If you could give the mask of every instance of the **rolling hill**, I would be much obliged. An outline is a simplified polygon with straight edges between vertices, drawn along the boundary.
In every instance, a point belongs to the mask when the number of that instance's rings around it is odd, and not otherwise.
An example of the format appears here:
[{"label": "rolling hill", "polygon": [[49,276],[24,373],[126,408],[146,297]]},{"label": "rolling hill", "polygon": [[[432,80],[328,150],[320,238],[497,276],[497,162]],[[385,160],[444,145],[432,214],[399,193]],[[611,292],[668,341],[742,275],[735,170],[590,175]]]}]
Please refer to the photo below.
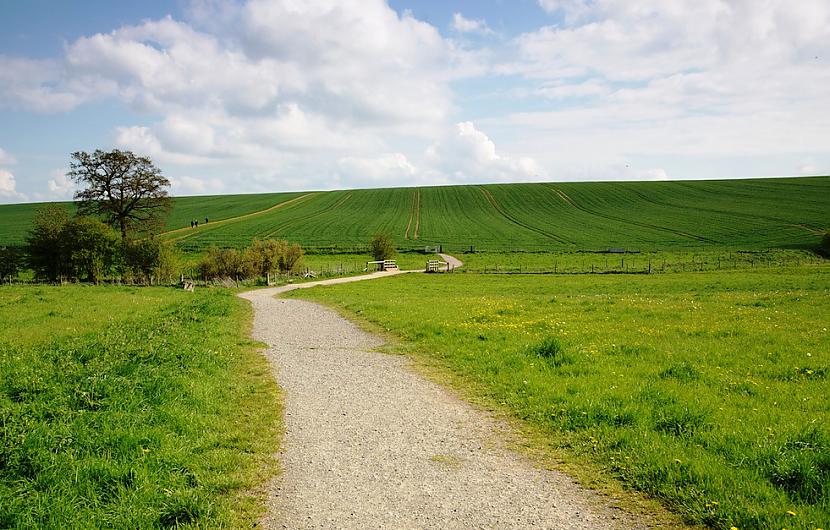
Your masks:
[{"label": "rolling hill", "polygon": [[[473,246],[478,250],[598,250],[613,247],[641,250],[659,250],[702,247],[763,248],[802,248],[816,246],[820,235],[830,224],[830,177],[709,181],[562,183],[504,184],[216,196],[175,198],[165,236],[187,250],[197,251],[212,245],[226,247],[247,245],[253,238],[279,238],[299,242],[308,248],[339,251],[363,247],[374,232],[389,233],[403,249],[442,244],[445,249],[461,250]],[[0,206],[0,245],[22,244],[38,204]],[[195,230],[189,226],[194,218],[202,222]]]}]

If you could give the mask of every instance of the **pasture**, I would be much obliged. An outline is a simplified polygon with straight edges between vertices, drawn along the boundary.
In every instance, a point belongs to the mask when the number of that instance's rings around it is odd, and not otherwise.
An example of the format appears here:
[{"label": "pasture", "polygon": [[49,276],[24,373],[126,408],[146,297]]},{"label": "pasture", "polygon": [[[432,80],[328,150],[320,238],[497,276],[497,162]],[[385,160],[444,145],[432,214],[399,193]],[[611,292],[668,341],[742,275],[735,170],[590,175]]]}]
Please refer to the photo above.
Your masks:
[{"label": "pasture", "polygon": [[250,527],[262,509],[258,496],[250,491],[276,472],[273,454],[279,442],[281,401],[268,364],[248,338],[250,307],[226,290],[201,290],[195,294],[171,289],[69,286],[57,287],[4,287],[0,288],[0,460],[0,528],[185,528]]},{"label": "pasture", "polygon": [[566,467],[590,483],[603,475],[659,499],[689,522],[716,528],[826,528],[830,519],[830,380],[830,268],[825,265],[738,271],[633,276],[409,275],[385,280],[295,291],[287,296],[306,298],[330,305],[401,339],[394,350],[411,354],[471,399],[507,413],[535,433],[534,444],[567,463]]},{"label": "pasture", "polygon": [[[445,250],[459,252],[473,247],[479,251],[596,251],[616,247],[639,251],[679,251],[718,247],[752,250],[774,248],[799,249],[815,247],[830,218],[830,177],[722,181],[499,184],[495,185],[376,189],[320,192],[176,198],[167,226],[167,236],[184,250],[200,252],[212,245],[242,248],[255,238],[284,239],[301,244],[304,248],[336,253],[365,251],[368,239],[377,232],[390,234],[400,249],[418,249],[428,245],[443,245]],[[22,244],[37,205],[0,206],[0,245]],[[192,230],[188,223],[198,218],[200,227]],[[212,222],[203,225],[205,216]]]}]

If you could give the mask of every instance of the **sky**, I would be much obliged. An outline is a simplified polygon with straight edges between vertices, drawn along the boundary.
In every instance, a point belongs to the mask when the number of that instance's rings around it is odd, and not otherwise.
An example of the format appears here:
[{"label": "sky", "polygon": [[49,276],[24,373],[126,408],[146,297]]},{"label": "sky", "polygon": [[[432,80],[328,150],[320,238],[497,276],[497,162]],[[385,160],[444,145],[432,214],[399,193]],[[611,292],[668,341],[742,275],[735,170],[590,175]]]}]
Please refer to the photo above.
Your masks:
[{"label": "sky", "polygon": [[76,185],[65,177],[72,152],[118,148],[149,156],[171,181],[173,195],[189,195],[500,182],[700,179],[830,174],[830,2],[824,0],[337,0],[0,0],[0,204],[71,199]]}]

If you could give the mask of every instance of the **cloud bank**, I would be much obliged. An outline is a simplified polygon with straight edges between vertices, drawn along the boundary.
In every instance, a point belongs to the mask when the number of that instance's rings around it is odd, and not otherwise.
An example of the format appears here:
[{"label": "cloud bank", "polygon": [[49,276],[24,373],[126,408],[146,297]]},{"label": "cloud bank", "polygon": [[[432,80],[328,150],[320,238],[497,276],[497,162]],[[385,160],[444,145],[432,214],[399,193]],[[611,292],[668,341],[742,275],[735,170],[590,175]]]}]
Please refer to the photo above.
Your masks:
[{"label": "cloud bank", "polygon": [[[196,0],[181,21],[167,16],[68,41],[62,56],[49,59],[0,56],[0,108],[57,114],[104,101],[146,118],[143,123],[125,122],[110,132],[113,145],[149,155],[173,177],[175,193],[207,193],[465,182],[736,176],[751,174],[715,174],[718,167],[736,167],[739,160],[759,160],[747,172],[766,166],[765,173],[830,172],[830,101],[825,92],[830,83],[830,4],[823,0],[768,1],[684,0],[669,3],[649,0],[538,0],[540,26],[520,35],[495,37],[486,20],[455,12],[447,23],[449,36],[406,11],[397,12],[383,0],[251,0],[243,2]],[[17,182],[0,150],[3,197],[18,199]],[[53,174],[41,193],[65,197],[72,189]]]}]

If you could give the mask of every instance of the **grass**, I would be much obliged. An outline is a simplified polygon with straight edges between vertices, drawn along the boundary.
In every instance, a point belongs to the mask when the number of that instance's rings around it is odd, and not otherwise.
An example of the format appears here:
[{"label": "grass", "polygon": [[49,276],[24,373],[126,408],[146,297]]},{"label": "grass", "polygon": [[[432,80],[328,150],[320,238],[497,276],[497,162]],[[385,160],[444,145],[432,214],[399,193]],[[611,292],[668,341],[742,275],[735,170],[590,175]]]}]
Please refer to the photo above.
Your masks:
[{"label": "grass", "polygon": [[400,348],[445,371],[466,394],[505,412],[541,434],[539,443],[577,468],[584,464],[625,485],[658,499],[688,522],[716,528],[826,528],[830,522],[830,388],[830,268],[825,266],[640,276],[408,275],[377,282],[354,283],[292,292],[288,296],[308,298],[336,306],[401,338]]},{"label": "grass", "polygon": [[262,507],[255,489],[275,472],[274,452],[279,438],[280,400],[267,362],[247,339],[251,308],[227,291],[202,289],[193,294],[171,289],[67,286],[59,287],[0,288],[0,425],[0,528],[204,528],[252,526]]},{"label": "grass", "polygon": [[708,270],[746,269],[823,264],[827,262],[812,251],[785,249],[770,249],[754,251],[745,251],[727,248],[701,248],[693,250],[682,250],[617,254],[602,252],[491,252],[456,254],[465,263],[460,272],[493,273],[586,273],[648,272],[650,265],[653,272],[684,272]]},{"label": "grass", "polygon": [[[726,181],[563,183],[377,189],[303,193],[176,198],[168,227],[179,231],[167,235],[185,250],[199,252],[211,245],[242,248],[255,238],[277,238],[299,243],[306,248],[344,252],[364,252],[371,235],[381,232],[391,235],[400,249],[417,249],[429,245],[443,245],[446,250],[456,252],[473,247],[480,251],[596,251],[614,247],[643,251],[691,251],[724,247],[747,250],[775,248],[801,249],[818,247],[821,232],[830,224],[830,177]],[[19,244],[24,240],[36,205],[0,206],[0,245]],[[202,221],[207,215],[212,222],[190,231],[189,222],[194,218]],[[283,202],[283,207],[268,209]]]}]

